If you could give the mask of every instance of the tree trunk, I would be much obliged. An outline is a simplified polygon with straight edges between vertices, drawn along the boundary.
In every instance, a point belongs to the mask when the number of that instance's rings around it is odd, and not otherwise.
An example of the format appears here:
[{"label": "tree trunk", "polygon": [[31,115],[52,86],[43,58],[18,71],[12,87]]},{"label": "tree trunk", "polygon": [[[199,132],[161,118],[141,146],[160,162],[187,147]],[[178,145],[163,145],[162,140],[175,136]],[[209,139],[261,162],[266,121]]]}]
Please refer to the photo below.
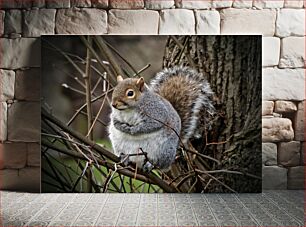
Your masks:
[{"label": "tree trunk", "polygon": [[198,192],[202,191],[226,192],[230,190],[225,185],[238,192],[261,192],[261,171],[262,167],[261,152],[261,65],[262,61],[261,56],[261,36],[173,36],[168,39],[163,63],[163,67],[170,67],[176,65],[184,65],[193,67],[204,75],[210,83],[211,87],[215,94],[215,105],[217,113],[212,121],[212,126],[205,136],[200,140],[192,142],[197,150],[203,154],[208,155],[219,160],[222,164],[218,165],[214,162],[206,160],[206,170],[223,170],[238,171],[243,174],[224,172],[211,174],[225,184],[221,184],[214,179],[209,182],[207,177],[207,188],[203,190],[204,185],[197,185],[193,191]]}]

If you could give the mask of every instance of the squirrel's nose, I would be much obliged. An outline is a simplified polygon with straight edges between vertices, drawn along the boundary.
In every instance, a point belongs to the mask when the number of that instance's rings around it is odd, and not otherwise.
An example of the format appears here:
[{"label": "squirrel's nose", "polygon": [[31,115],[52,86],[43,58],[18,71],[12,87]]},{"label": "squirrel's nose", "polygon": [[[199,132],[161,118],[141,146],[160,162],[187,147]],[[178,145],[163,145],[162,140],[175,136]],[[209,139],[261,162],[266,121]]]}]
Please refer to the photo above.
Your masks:
[{"label": "squirrel's nose", "polygon": [[117,107],[117,103],[112,103],[112,107],[116,108]]}]

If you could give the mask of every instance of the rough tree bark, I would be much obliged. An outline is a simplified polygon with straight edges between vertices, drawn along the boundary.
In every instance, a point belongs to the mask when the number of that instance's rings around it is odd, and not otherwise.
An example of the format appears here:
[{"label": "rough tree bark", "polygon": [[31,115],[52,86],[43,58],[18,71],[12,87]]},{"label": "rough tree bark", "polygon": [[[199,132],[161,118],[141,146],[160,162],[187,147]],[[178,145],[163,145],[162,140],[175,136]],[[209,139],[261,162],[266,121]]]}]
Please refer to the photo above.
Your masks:
[{"label": "rough tree bark", "polygon": [[[261,177],[261,171],[262,167],[261,158],[261,62],[261,36],[177,36],[175,37],[169,37],[165,51],[163,67],[170,67],[176,65],[187,65],[193,67],[204,75],[208,79],[215,94],[215,104],[217,113],[212,123],[212,129],[207,132],[207,143],[216,142],[218,143],[205,146],[205,138],[194,143],[197,149],[204,154],[211,156],[221,161],[221,165],[212,169],[223,169],[243,172]],[[217,175],[219,180],[223,182],[238,192],[261,192],[261,180],[250,176],[225,173],[221,173]],[[214,181],[205,191],[229,191],[225,187]],[[201,192],[201,186],[195,190]]]}]

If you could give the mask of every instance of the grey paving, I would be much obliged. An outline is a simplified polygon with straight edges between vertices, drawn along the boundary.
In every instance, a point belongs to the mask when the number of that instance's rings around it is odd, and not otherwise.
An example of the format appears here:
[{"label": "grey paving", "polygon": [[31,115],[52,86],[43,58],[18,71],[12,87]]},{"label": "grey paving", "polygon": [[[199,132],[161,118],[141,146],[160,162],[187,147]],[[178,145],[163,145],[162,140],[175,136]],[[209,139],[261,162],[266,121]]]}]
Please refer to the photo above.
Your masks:
[{"label": "grey paving", "polygon": [[304,226],[304,191],[265,191],[259,194],[37,194],[21,193],[1,191],[1,207],[3,226]]}]

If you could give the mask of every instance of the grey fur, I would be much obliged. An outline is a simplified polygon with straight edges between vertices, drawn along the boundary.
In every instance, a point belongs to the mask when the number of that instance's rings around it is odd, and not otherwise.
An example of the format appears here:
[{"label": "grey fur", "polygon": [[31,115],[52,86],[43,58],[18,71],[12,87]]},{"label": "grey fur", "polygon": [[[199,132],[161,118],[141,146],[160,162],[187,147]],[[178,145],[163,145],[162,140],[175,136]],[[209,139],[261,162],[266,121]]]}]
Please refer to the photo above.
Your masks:
[{"label": "grey fur", "polygon": [[[192,90],[194,94],[196,94],[195,98],[192,103],[186,103],[183,109],[175,109],[181,117],[184,111],[189,111],[191,115],[187,122],[182,122],[182,133],[181,131],[182,140],[185,144],[191,137],[199,137],[201,133],[198,128],[201,115],[206,113],[211,116],[215,113],[215,109],[212,103],[211,98],[213,96],[213,92],[211,89],[209,84],[203,75],[188,67],[176,66],[172,68],[166,68],[162,71],[157,74],[153,80],[151,80],[150,87],[151,90],[159,94],[161,88],[169,78],[176,77],[185,77],[190,83],[185,86],[190,86],[190,90]],[[164,97],[169,99],[171,103],[171,97]]]},{"label": "grey fur", "polygon": [[[148,160],[154,165],[162,169],[166,169],[171,165],[175,158],[176,152],[179,142],[179,138],[177,135],[181,130],[181,124],[179,116],[172,106],[168,101],[146,88],[138,101],[136,106],[125,110],[112,109],[111,118],[111,122],[109,128],[109,134],[113,147],[114,151],[118,156],[122,154],[134,154],[140,151],[140,148],[147,153]],[[130,161],[136,163],[138,167],[142,167],[145,163],[145,157],[142,155],[130,157]]]},{"label": "grey fur", "polygon": [[[109,136],[111,140],[115,154],[122,157],[131,154],[146,152],[148,160],[143,155],[131,156],[130,161],[136,163],[138,167],[148,171],[152,168],[152,164],[162,169],[168,169],[175,159],[176,152],[180,141],[178,135],[181,135],[183,144],[187,142],[190,138],[199,136],[202,133],[198,127],[200,119],[204,116],[205,120],[207,115],[213,115],[215,110],[211,100],[213,93],[208,82],[202,75],[187,67],[176,66],[170,69],[165,69],[161,72],[151,81],[150,86],[145,88],[137,102],[128,108],[123,110],[118,110],[112,107],[111,120],[109,128]],[[189,92],[185,95],[190,98],[187,104],[185,102],[182,108],[174,109],[171,102],[174,95],[170,94],[171,97],[160,97],[159,92],[162,87],[166,89],[172,89],[171,83],[165,83],[168,79],[173,77],[177,78],[181,77],[188,79],[186,85]],[[180,116],[184,116],[186,112],[188,116],[182,126]],[[176,97],[181,104],[181,97]],[[121,91],[119,88],[117,92],[119,96]],[[121,88],[126,85],[122,84]]]}]

